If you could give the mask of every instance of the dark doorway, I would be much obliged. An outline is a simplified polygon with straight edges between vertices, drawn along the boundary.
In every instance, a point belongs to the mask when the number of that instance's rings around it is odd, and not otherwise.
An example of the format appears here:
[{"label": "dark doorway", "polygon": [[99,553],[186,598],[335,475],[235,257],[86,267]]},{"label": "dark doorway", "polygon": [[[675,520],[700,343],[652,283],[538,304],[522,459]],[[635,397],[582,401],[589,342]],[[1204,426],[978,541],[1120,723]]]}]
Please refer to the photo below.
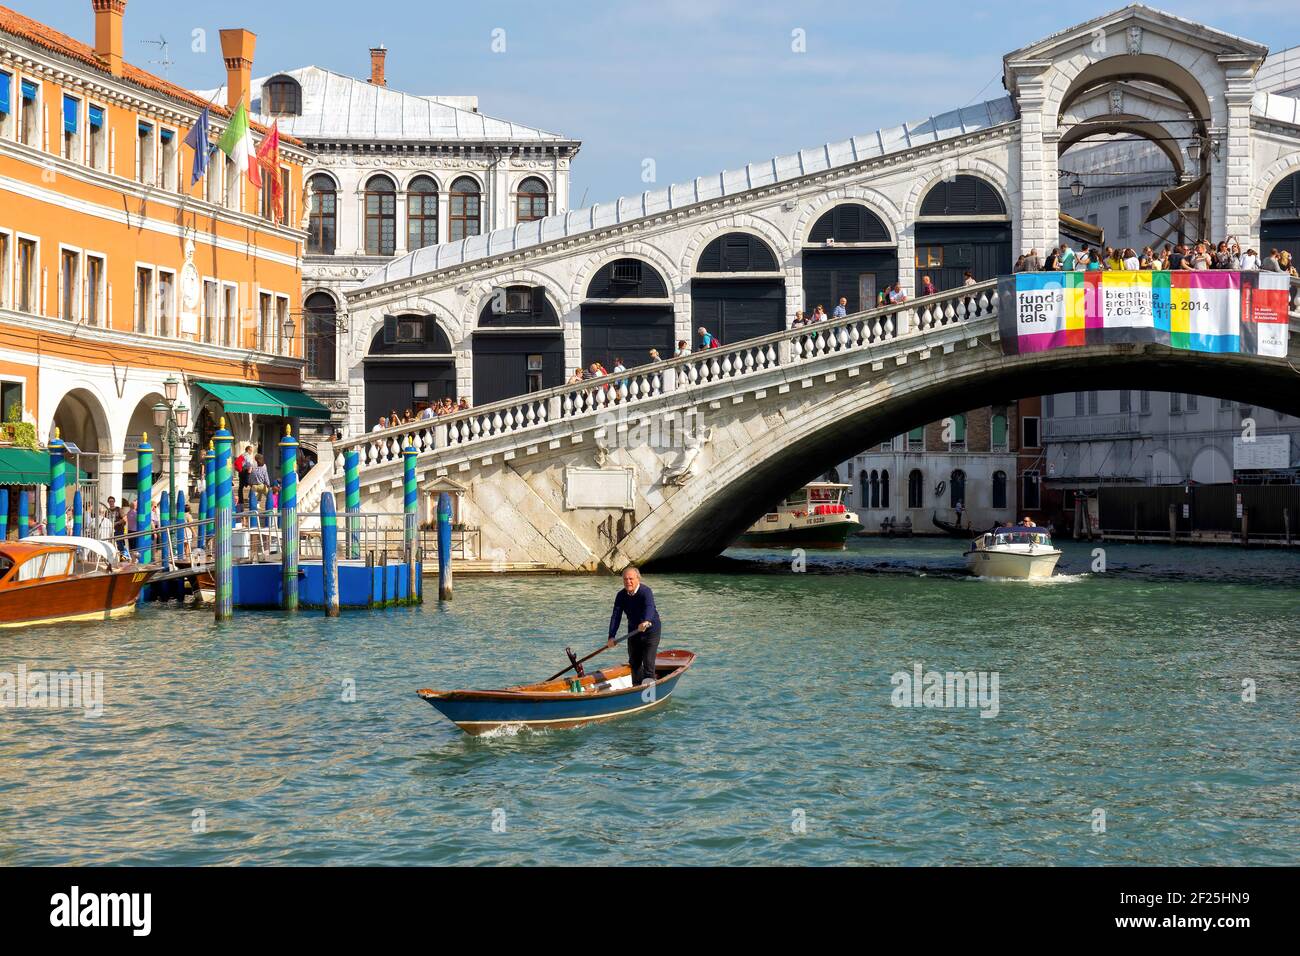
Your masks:
[{"label": "dark doorway", "polygon": [[785,328],[785,292],[783,279],[703,279],[692,279],[692,330],[704,326],[724,344],[729,345],[742,340],[781,331]]},{"label": "dark doorway", "polygon": [[661,275],[649,264],[637,259],[626,258],[607,263],[591,279],[581,308],[582,358],[584,368],[598,361],[608,370],[612,370],[615,358],[622,358],[626,368],[650,362],[649,349],[656,348],[662,358],[672,357],[674,349],[674,314],[667,284]]},{"label": "dark doorway", "polygon": [[493,291],[480,313],[477,330],[472,338],[474,401],[479,406],[562,384],[565,378],[563,339],[558,314],[540,287],[510,286]]},{"label": "dark doorway", "polygon": [[1272,249],[1289,251],[1294,259],[1300,256],[1300,173],[1294,173],[1282,180],[1272,191],[1265,207],[1261,212],[1261,236],[1259,252],[1261,257],[1266,257]]},{"label": "dark doorway", "polygon": [[879,293],[887,290],[898,279],[898,266],[895,242],[884,222],[873,212],[860,204],[848,202],[840,204],[822,214],[810,231],[802,257],[804,311],[810,314],[819,303],[830,315],[841,297],[845,298],[847,311],[852,313],[874,307]]},{"label": "dark doorway", "polygon": [[457,397],[455,365],[449,340],[433,317],[407,314],[385,316],[384,328],[374,336],[363,364],[365,391],[366,428],[373,427],[381,416],[387,416],[394,411],[403,416],[408,408],[415,413],[440,399]]},{"label": "dark doorway", "polygon": [[961,286],[968,270],[978,282],[1010,273],[1012,264],[1011,227],[1005,205],[995,189],[987,182],[969,175],[960,175],[934,185],[921,202],[915,229],[915,290],[921,289],[923,277],[929,276],[939,292]]}]

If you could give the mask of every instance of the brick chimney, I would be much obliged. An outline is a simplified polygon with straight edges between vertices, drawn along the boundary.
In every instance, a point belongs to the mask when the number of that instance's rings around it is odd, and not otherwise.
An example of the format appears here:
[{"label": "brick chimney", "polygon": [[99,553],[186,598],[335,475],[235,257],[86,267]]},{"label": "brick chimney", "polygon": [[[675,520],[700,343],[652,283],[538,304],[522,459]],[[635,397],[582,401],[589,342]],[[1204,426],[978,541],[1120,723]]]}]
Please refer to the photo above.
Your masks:
[{"label": "brick chimney", "polygon": [[242,100],[251,111],[249,99],[252,65],[256,41],[256,35],[245,29],[220,30],[220,39],[224,61],[227,71],[227,107],[233,111]]},{"label": "brick chimney", "polygon": [[91,4],[95,17],[95,52],[97,57],[102,60],[112,75],[121,77],[123,61],[123,18],[127,0],[92,0]]},{"label": "brick chimney", "polygon": [[369,83],[382,87],[386,85],[385,70],[386,48],[382,44],[377,47],[371,48],[370,53],[371,73]]}]

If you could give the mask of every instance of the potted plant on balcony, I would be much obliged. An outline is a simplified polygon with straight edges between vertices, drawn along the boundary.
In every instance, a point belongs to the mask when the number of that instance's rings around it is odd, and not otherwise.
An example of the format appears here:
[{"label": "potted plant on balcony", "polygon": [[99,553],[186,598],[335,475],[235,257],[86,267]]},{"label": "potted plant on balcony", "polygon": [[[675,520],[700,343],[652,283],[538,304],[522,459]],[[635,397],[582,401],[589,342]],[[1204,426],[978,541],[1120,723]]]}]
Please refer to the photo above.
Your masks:
[{"label": "potted plant on balcony", "polygon": [[0,442],[32,450],[37,450],[35,425],[21,420],[21,409],[15,404],[10,410],[7,421],[0,423]]}]

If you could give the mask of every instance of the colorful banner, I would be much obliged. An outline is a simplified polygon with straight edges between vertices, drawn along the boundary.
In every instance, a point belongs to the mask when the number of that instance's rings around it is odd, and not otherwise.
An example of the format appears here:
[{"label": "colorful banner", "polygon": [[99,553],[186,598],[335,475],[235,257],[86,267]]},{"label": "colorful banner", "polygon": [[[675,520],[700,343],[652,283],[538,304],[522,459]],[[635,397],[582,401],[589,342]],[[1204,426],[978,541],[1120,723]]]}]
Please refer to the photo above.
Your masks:
[{"label": "colorful banner", "polygon": [[1289,278],[1285,273],[1220,271],[1094,271],[1082,272],[1028,272],[999,278],[999,325],[1003,354],[1020,354],[1063,347],[1125,343],[1154,343],[1185,350],[1283,357],[1287,354]]}]

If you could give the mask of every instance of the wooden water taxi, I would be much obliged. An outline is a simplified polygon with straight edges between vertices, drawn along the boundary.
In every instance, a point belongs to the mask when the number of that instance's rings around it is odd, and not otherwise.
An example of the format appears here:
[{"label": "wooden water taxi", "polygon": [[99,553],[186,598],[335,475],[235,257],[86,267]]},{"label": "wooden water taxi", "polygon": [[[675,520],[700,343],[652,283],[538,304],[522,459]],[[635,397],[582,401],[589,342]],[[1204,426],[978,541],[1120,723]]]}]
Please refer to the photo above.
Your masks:
[{"label": "wooden water taxi", "polygon": [[626,663],[586,674],[497,690],[417,691],[418,695],[466,733],[478,735],[502,728],[565,729],[607,720],[655,708],[668,700],[680,678],[696,659],[694,652],[678,649],[659,652],[656,659],[656,682],[633,687],[630,668]]},{"label": "wooden water taxi", "polygon": [[98,621],[133,613],[141,589],[158,569],[121,564],[116,549],[109,543],[90,538],[67,536],[31,536],[22,540],[0,542],[0,629],[76,621]]},{"label": "wooden water taxi", "polygon": [[754,547],[801,548],[843,550],[848,537],[863,528],[857,516],[843,504],[844,495],[851,485],[816,481],[807,485],[790,495],[779,504],[775,511],[767,513],[751,526],[734,544],[738,547]]}]

